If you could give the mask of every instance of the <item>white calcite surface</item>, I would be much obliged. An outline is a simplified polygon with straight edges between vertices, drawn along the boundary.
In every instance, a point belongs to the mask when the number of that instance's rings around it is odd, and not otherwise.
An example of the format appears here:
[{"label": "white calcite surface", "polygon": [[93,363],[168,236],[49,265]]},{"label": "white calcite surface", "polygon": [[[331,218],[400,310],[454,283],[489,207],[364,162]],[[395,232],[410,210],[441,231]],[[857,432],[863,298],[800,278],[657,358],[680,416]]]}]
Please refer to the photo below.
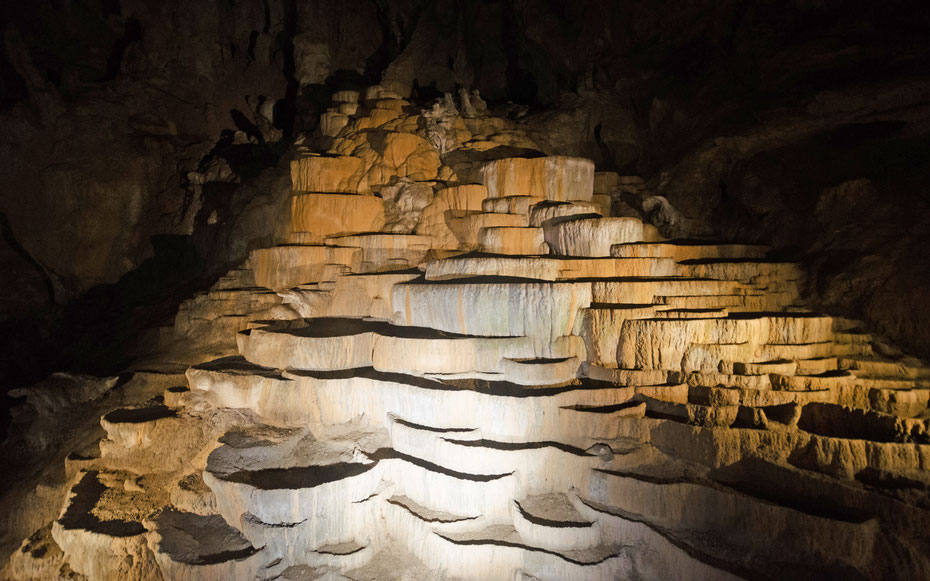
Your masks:
[{"label": "white calcite surface", "polygon": [[538,203],[529,207],[528,215],[529,221],[529,225],[535,227],[540,227],[550,223],[555,223],[572,216],[583,217],[595,217],[601,214],[601,208],[592,202],[578,201],[571,202],[549,203]]},{"label": "white calcite surface", "polygon": [[[592,161],[561,156],[488,160],[486,153],[503,144],[526,149],[534,146],[513,124],[474,110],[464,119],[443,105],[418,113],[407,100],[408,88],[389,81],[362,92],[337,92],[321,126],[333,145],[327,153],[292,162],[294,198],[283,223],[289,239],[252,252],[248,262],[181,306],[173,328],[164,329],[165,351],[118,381],[62,376],[14,393],[27,400],[19,413],[52,434],[64,424],[88,427],[64,442],[58,464],[22,500],[3,506],[12,552],[0,578],[113,580],[394,579],[551,580],[809,578],[930,579],[927,492],[930,488],[930,370],[919,361],[882,348],[857,322],[811,313],[800,300],[803,271],[797,264],[769,261],[759,245],[665,240],[639,219],[609,216],[609,195],[634,179],[594,170]],[[418,204],[399,203],[403,187],[416,189]]]},{"label": "white calcite surface", "polygon": [[555,253],[560,255],[597,257],[610,256],[612,246],[619,244],[644,241],[647,235],[642,221],[634,218],[587,218],[554,220],[544,225],[545,239]]}]

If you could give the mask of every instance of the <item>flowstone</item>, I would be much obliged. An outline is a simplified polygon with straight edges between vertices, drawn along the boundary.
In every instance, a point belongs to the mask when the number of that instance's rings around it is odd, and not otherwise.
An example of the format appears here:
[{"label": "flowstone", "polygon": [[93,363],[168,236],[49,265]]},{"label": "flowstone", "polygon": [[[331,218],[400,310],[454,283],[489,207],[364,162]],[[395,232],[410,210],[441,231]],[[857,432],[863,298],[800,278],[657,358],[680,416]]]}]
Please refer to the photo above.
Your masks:
[{"label": "flowstone", "polygon": [[90,579],[627,579],[929,578],[930,370],[916,359],[884,356],[859,323],[810,312],[802,299],[803,270],[769,258],[764,246],[662,239],[654,227],[630,216],[609,216],[611,193],[626,182],[614,174],[595,174],[590,160],[552,156],[488,158],[494,147],[533,145],[506,122],[472,106],[464,118],[447,106],[425,122],[396,87],[373,87],[362,95],[339,92],[323,130],[334,140],[330,152],[294,160],[289,240],[253,252],[246,268],[233,271],[210,291],[183,305],[172,339],[193,349],[182,380],[153,397],[103,410],[103,436],[93,449],[69,454],[56,517],[29,531],[3,571],[6,578],[49,578],[74,573]]}]

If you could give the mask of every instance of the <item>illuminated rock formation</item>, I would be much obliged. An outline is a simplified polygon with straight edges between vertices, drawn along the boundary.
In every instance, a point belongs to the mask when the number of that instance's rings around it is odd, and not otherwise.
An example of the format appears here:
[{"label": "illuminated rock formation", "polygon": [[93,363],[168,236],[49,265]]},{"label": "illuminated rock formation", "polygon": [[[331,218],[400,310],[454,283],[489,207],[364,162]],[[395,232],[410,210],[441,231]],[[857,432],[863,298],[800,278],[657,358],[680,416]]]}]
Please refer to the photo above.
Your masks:
[{"label": "illuminated rock formation", "polygon": [[[661,239],[653,227],[635,218],[604,215],[619,176],[594,173],[592,162],[573,157],[504,158],[482,162],[478,153],[526,139],[494,117],[458,118],[457,163],[447,166],[396,89],[375,86],[363,95],[339,94],[323,130],[334,142],[327,155],[301,157],[292,163],[294,191],[288,239],[252,253],[246,269],[233,271],[208,293],[187,302],[176,320],[173,340],[200,348],[191,367],[136,373],[137,403],[110,410],[99,421],[106,435],[96,444],[70,453],[53,522],[26,539],[3,572],[13,578],[47,578],[66,567],[92,579],[531,579],[928,578],[926,492],[930,485],[929,370],[909,357],[883,355],[856,322],[809,312],[799,294],[804,272],[796,265],[768,259],[764,246]],[[395,202],[377,194],[402,178],[427,185],[430,195],[409,232],[381,232]]]}]

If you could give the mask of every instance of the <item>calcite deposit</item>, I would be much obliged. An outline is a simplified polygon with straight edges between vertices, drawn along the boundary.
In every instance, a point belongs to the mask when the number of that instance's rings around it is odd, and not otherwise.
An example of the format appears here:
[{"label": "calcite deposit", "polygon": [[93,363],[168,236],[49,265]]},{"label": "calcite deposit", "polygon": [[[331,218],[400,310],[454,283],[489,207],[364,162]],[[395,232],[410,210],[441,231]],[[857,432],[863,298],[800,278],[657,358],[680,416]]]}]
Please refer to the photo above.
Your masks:
[{"label": "calcite deposit", "polygon": [[[291,164],[294,195],[279,244],[254,250],[245,264],[184,305],[162,342],[165,350],[82,399],[94,424],[79,449],[68,439],[61,460],[20,507],[6,506],[14,551],[1,574],[9,579],[474,579],[930,579],[930,433],[930,369],[876,339],[859,323],[806,309],[801,267],[773,259],[762,245],[663,239],[652,225],[608,212],[623,180],[574,157],[513,157],[508,151],[535,145],[507,121],[482,114],[449,118],[439,150],[401,88],[381,86],[337,94],[320,130],[332,147],[321,155],[299,155]],[[54,408],[40,386],[24,392],[35,415]],[[409,187],[423,203],[400,202]]]}]

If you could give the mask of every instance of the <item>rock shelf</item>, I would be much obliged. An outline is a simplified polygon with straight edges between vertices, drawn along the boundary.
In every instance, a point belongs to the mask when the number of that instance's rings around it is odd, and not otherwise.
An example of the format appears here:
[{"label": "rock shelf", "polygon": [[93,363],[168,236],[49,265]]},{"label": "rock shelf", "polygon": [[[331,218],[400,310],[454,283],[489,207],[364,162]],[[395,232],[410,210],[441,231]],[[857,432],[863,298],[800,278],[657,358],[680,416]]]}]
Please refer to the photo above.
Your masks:
[{"label": "rock shelf", "polygon": [[[212,290],[184,304],[174,329],[181,337],[199,337],[204,348],[186,372],[187,388],[172,386],[144,404],[115,409],[103,416],[99,456],[80,457],[49,535],[74,570],[91,579],[339,579],[372,578],[539,579],[930,578],[930,434],[930,370],[914,358],[883,356],[857,323],[807,311],[802,300],[804,273],[797,264],[769,260],[764,246],[660,238],[653,227],[633,217],[611,217],[592,201],[594,184],[615,183],[582,158],[486,158],[486,139],[469,138],[457,145],[468,162],[449,166],[418,132],[415,113],[394,89],[382,88],[342,95],[323,123],[334,147],[325,155],[301,157],[292,163],[294,198],[285,222],[299,237],[253,252],[246,268],[233,271]],[[382,195],[400,179],[429,185],[408,229],[384,230],[404,194]],[[23,551],[16,566],[42,570],[42,560]],[[471,134],[494,134],[493,124],[470,118]]]}]

